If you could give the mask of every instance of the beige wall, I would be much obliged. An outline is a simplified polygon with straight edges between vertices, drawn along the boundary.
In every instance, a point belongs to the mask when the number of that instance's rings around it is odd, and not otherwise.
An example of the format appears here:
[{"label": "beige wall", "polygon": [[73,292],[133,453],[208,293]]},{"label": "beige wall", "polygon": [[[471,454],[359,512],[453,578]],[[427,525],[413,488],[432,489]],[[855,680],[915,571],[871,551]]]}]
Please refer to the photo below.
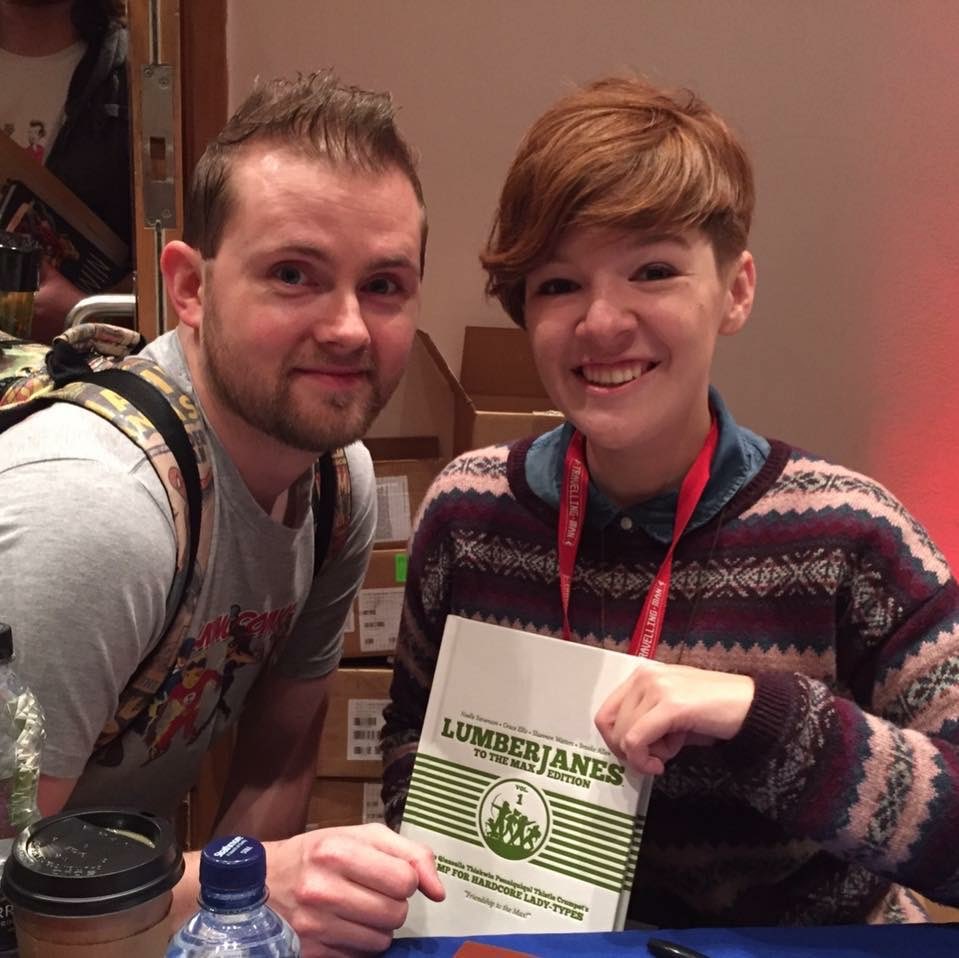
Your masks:
[{"label": "beige wall", "polygon": [[[740,421],[865,470],[888,484],[930,528],[955,561],[959,559],[959,526],[952,498],[952,455],[945,445],[959,424],[959,386],[952,362],[959,339],[953,314],[959,293],[959,54],[959,3],[933,0],[393,0],[229,0],[230,104],[240,99],[255,77],[332,66],[349,82],[392,91],[401,107],[401,125],[422,153],[421,169],[430,210],[431,234],[423,323],[456,369],[464,325],[507,323],[497,309],[484,301],[476,254],[485,237],[500,182],[515,145],[530,120],[572,83],[628,67],[644,71],[657,81],[691,86],[724,113],[743,134],[756,163],[759,197],[752,247],[759,263],[759,296],[752,322],[738,338],[720,344],[715,379]],[[394,415],[380,431],[402,430]]]}]

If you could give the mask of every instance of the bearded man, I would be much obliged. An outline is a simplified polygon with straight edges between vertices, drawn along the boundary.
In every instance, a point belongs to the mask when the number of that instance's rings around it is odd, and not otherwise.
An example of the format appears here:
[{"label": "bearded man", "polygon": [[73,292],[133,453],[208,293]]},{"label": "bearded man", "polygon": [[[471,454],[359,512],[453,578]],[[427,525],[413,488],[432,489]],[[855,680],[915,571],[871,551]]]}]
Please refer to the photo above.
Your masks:
[{"label": "bearded man", "polygon": [[[141,451],[107,420],[66,402],[41,410],[5,432],[0,443],[0,594],[19,654],[19,669],[47,712],[48,738],[39,790],[40,810],[118,801],[169,816],[194,782],[205,750],[238,715],[237,745],[216,831],[266,840],[272,904],[292,922],[309,954],[380,952],[405,918],[407,898],[418,888],[436,899],[443,894],[430,852],[377,824],[302,833],[330,677],[339,660],[344,622],[365,571],[375,529],[375,486],[369,454],[358,441],[396,386],[409,353],[418,315],[426,229],[422,192],[410,150],[395,127],[389,98],[340,85],[327,73],[257,87],[201,158],[191,184],[183,241],[168,244],[161,258],[165,286],[180,323],[145,351],[181,389],[202,417],[213,467],[204,495],[215,497],[215,520],[187,636],[150,706],[105,749],[97,745],[124,688],[165,632],[165,608],[177,562],[176,516],[153,467]],[[349,476],[351,506],[336,553],[315,570],[311,500],[317,456],[345,446],[339,461]],[[174,923],[192,911],[196,897],[196,854],[175,892]]]}]

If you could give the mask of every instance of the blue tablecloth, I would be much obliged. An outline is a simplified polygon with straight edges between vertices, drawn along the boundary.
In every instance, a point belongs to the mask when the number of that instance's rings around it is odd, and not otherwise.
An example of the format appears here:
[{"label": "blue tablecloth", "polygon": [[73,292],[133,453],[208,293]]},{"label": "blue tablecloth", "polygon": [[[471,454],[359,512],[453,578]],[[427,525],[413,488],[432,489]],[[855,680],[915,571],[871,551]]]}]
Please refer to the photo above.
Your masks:
[{"label": "blue tablecloth", "polygon": [[[765,928],[662,930],[651,932],[632,931],[615,934],[522,935],[477,937],[471,939],[525,952],[538,958],[558,958],[571,955],[588,955],[624,958],[628,955],[647,955],[646,942],[651,937],[666,939],[691,946],[710,958],[959,958],[959,924],[947,925],[850,926],[808,928]],[[433,958],[451,958],[464,939],[436,938],[432,939],[398,939],[386,954],[391,958],[402,956],[429,956]]]}]

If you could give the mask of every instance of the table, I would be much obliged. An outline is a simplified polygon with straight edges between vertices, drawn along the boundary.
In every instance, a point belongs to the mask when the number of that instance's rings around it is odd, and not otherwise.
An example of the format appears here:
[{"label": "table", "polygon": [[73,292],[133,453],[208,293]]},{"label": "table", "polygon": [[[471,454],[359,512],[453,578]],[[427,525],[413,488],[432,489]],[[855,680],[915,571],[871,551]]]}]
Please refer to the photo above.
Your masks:
[{"label": "table", "polygon": [[[662,930],[600,934],[476,936],[470,940],[486,942],[544,958],[584,955],[624,958],[647,956],[645,945],[650,937],[662,938],[692,946],[710,958],[957,958],[959,954],[959,924],[868,926],[842,926],[807,928],[761,928]],[[435,938],[431,939],[397,939],[386,954],[390,958],[405,956],[428,956],[432,958],[451,958],[464,939]]]}]

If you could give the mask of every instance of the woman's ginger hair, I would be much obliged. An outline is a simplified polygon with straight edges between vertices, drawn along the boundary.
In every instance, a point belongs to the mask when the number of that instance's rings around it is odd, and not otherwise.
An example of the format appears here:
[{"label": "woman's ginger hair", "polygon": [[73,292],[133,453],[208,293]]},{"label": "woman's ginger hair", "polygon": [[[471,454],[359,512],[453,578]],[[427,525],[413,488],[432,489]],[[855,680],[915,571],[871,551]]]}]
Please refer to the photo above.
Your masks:
[{"label": "woman's ginger hair", "polygon": [[726,264],[745,249],[754,205],[754,186],[751,164],[742,146],[722,118],[688,90],[672,91],[655,87],[643,79],[610,77],[593,82],[559,100],[533,124],[521,143],[507,175],[487,246],[479,258],[488,275],[487,294],[496,297],[516,324],[524,326],[525,276],[548,258],[564,233],[572,228],[591,227],[634,229],[670,234],[698,227],[710,239],[719,265]]}]

